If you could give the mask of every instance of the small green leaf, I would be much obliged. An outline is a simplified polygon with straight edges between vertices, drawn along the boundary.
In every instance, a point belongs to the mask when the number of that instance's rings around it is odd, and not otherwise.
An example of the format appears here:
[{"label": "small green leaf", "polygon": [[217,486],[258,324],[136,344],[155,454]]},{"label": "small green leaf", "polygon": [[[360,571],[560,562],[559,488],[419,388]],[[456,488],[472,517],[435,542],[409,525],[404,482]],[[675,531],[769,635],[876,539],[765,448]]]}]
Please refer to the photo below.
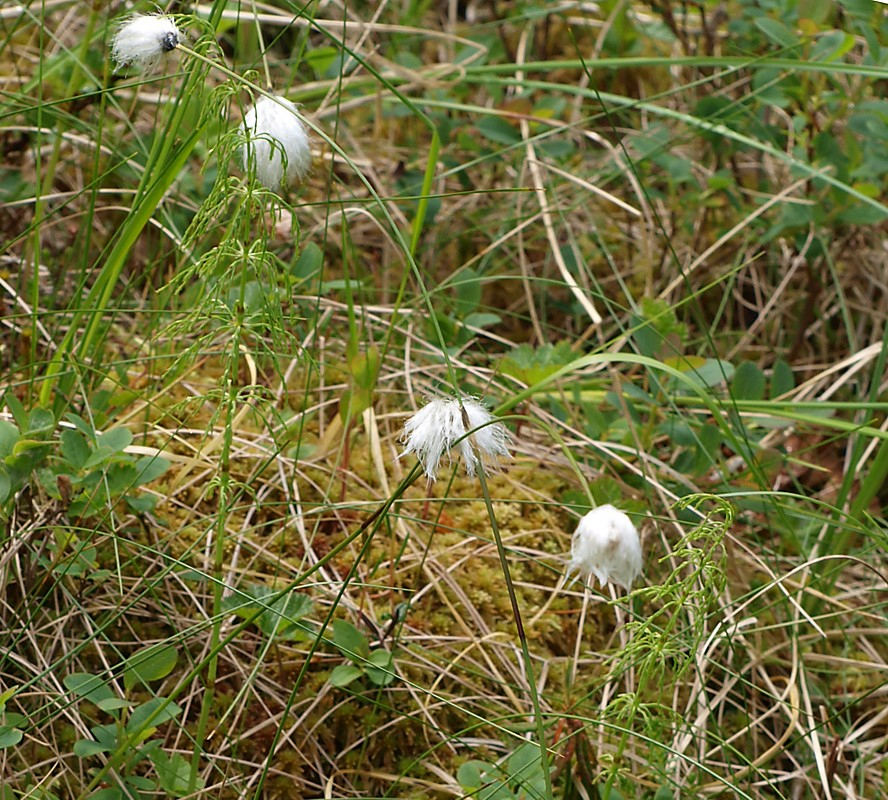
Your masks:
[{"label": "small green leaf", "polygon": [[347,657],[360,663],[369,658],[370,652],[369,644],[364,634],[348,621],[342,620],[334,620],[332,624],[334,645]]},{"label": "small green leaf", "polygon": [[735,398],[745,400],[760,400],[765,396],[766,376],[754,362],[744,361],[737,368],[732,381],[732,389]]},{"label": "small green leaf", "polygon": [[28,726],[30,718],[25,714],[9,711],[5,712],[5,724],[6,724],[12,727],[21,728]]},{"label": "small green leaf", "polygon": [[366,673],[369,680],[376,686],[386,686],[393,682],[395,678],[392,653],[380,648],[371,653],[368,660],[369,664],[366,668]]},{"label": "small green leaf", "polygon": [[[163,790],[174,797],[183,797],[192,792],[192,766],[184,757],[176,753],[168,755],[161,749],[155,749],[149,755],[158,777],[158,782]],[[204,785],[203,779],[195,775],[195,788],[202,789]]]},{"label": "small green leaf", "polygon": [[87,700],[98,706],[100,702],[117,698],[105,679],[86,673],[72,673],[63,677],[63,686],[79,697]]},{"label": "small green leaf", "polygon": [[455,310],[457,315],[462,318],[474,312],[481,303],[482,295],[482,283],[479,275],[473,268],[466,268],[461,270],[451,284],[455,291]]},{"label": "small green leaf", "polygon": [[135,485],[140,485],[154,481],[166,472],[170,466],[170,461],[160,456],[146,456],[137,460],[135,464],[136,474]]},{"label": "small green leaf", "polygon": [[98,790],[89,796],[88,800],[127,800],[127,797],[120,788],[107,787]]},{"label": "small green leaf", "polygon": [[129,495],[125,497],[126,504],[136,513],[144,514],[152,512],[157,507],[158,498],[149,494],[141,494],[137,496]]},{"label": "small green leaf", "polygon": [[479,789],[483,782],[482,773],[488,769],[489,765],[482,761],[476,760],[470,760],[459,766],[456,776],[457,780],[462,788],[468,792]]},{"label": "small green leaf", "polygon": [[529,742],[518,746],[508,759],[508,771],[514,782],[518,783],[527,793],[528,798],[541,798],[545,796],[545,783],[540,756],[540,749],[537,744]]},{"label": "small green leaf", "polygon": [[[469,768],[462,771],[462,777],[468,779],[477,779],[477,784],[464,787],[471,790],[473,800],[517,800],[515,794],[508,784],[507,775],[504,771],[495,765],[478,761],[468,762]],[[522,793],[519,800],[528,800]],[[458,771],[458,781],[461,775]]]},{"label": "small green leaf", "polygon": [[865,205],[861,203],[854,203],[849,207],[837,215],[836,220],[839,222],[852,225],[874,225],[880,223],[888,217],[888,211],[884,207],[880,208],[875,208],[869,205]]},{"label": "small green leaf", "polygon": [[755,25],[773,42],[783,47],[788,48],[795,47],[798,43],[798,39],[791,29],[783,23],[775,19],[768,17],[759,17],[754,20]]},{"label": "small green leaf", "polygon": [[808,57],[812,61],[832,62],[840,58],[851,50],[855,43],[855,37],[851,34],[844,31],[835,30],[824,34],[818,38]]},{"label": "small green leaf", "polygon": [[0,420],[0,458],[4,458],[12,454],[14,447],[20,436],[19,432],[15,425],[5,420]]},{"label": "small green leaf", "polygon": [[551,138],[538,141],[537,150],[538,155],[548,159],[561,160],[577,152],[577,146],[571,139],[567,137],[561,138]]},{"label": "small green leaf", "polygon": [[88,470],[98,467],[102,467],[114,458],[116,454],[112,448],[104,446],[93,449],[82,467]]},{"label": "small green leaf", "polygon": [[504,118],[497,116],[487,116],[479,120],[475,126],[478,132],[484,137],[490,141],[498,144],[509,145],[518,144],[521,140],[521,135],[518,129]]},{"label": "small green leaf", "polygon": [[53,414],[49,410],[38,407],[32,409],[28,418],[28,425],[27,430],[29,434],[46,434],[52,432],[55,428],[55,419]]},{"label": "small green leaf", "polygon": [[123,428],[114,428],[100,434],[97,438],[97,445],[100,447],[106,447],[115,453],[121,452],[133,442],[133,436],[129,429]]},{"label": "small green leaf", "polygon": [[64,459],[73,467],[78,470],[83,468],[90,455],[90,449],[88,443],[81,433],[73,429],[68,428],[63,430],[60,436],[60,451]]},{"label": "small green leaf", "polygon": [[366,390],[372,390],[376,385],[381,360],[379,348],[373,345],[364,352],[353,356],[349,361],[350,372],[356,386]]},{"label": "small green leaf", "polygon": [[[833,6],[833,0],[799,0],[798,9],[798,14],[801,19],[809,19],[818,24],[823,24],[828,17],[829,13]],[[659,794],[655,800],[660,800]],[[668,798],[672,797],[671,790]]]},{"label": "small green leaf", "polygon": [[[249,586],[239,590],[223,599],[221,607],[222,614],[234,614],[245,620],[254,618],[257,607],[257,605],[253,600],[253,591],[257,587]],[[193,572],[186,579],[195,580],[203,580],[204,576],[199,573]],[[261,587],[266,590],[269,587]]]},{"label": "small green leaf", "polygon": [[117,497],[129,490],[133,488],[137,479],[137,472],[134,466],[130,463],[114,463],[109,466],[106,472],[105,479],[105,486],[108,493],[111,497]]},{"label": "small green leaf", "polygon": [[83,759],[102,753],[109,752],[110,747],[95,741],[82,739],[75,742],[73,746],[73,754],[77,757]]},{"label": "small green leaf", "polygon": [[[344,422],[350,420],[354,414],[352,408],[353,404],[352,401],[353,391],[350,389],[346,389],[341,393],[339,403],[339,415]],[[357,403],[354,404],[356,407]]]},{"label": "small green leaf", "polygon": [[271,606],[261,614],[257,622],[259,629],[268,636],[286,639],[302,638],[305,634],[306,628],[298,622],[311,611],[313,606],[311,598],[304,594],[290,591],[272,602]]},{"label": "small green leaf", "polygon": [[791,391],[795,388],[795,379],[793,371],[789,364],[782,359],[778,359],[773,365],[771,379],[769,395],[771,399],[777,398]]},{"label": "small green leaf", "polygon": [[[93,441],[95,437],[95,433],[92,426],[81,417],[73,413],[69,413],[65,415],[65,419],[73,425],[84,437],[89,442]],[[93,411],[96,410],[96,399],[94,396],[92,403]]]},{"label": "small green leaf", "polygon": [[292,276],[301,280],[307,280],[314,277],[320,272],[323,262],[323,251],[315,242],[308,242],[304,247],[291,271]]},{"label": "small green leaf", "polygon": [[139,650],[127,659],[124,672],[124,687],[128,691],[141,684],[147,684],[160,680],[170,674],[178,661],[178,649],[173,645],[166,643],[159,643]]},{"label": "small green leaf", "polygon": [[346,686],[358,679],[363,675],[363,671],[353,664],[342,664],[335,667],[332,671],[330,675],[329,681],[332,686],[341,688]]},{"label": "small green leaf", "polygon": [[134,709],[132,714],[126,726],[127,733],[131,734],[137,732],[149,735],[148,731],[153,731],[158,726],[180,715],[183,710],[174,702],[168,702],[166,698],[158,697],[150,700]]},{"label": "small green leaf", "polygon": [[26,430],[28,421],[27,413],[22,404],[18,399],[13,392],[7,392],[2,396],[11,413],[19,430]]},{"label": "small green leaf", "polygon": [[20,743],[23,738],[23,733],[19,729],[6,725],[0,725],[0,750],[15,746]]},{"label": "small green leaf", "polygon": [[329,72],[336,65],[342,63],[340,57],[340,50],[331,46],[326,46],[307,50],[304,54],[304,62],[314,70],[317,79],[327,77]]},{"label": "small green leaf", "polygon": [[372,391],[359,388],[355,388],[357,389],[344,391],[341,397],[340,406],[340,414],[343,420],[354,419],[361,416],[366,410],[372,406],[373,400]]},{"label": "small green leaf", "polygon": [[20,438],[14,445],[12,455],[15,456],[19,456],[30,451],[46,446],[46,441],[29,438]]},{"label": "small green leaf", "polygon": [[[265,635],[290,640],[300,639],[306,636],[306,626],[298,622],[312,611],[313,605],[311,598],[305,594],[293,591],[286,591],[281,597],[279,591],[260,584],[252,584],[223,600],[222,612],[235,614],[243,619],[252,621]],[[258,609],[262,609],[261,613],[256,613]]]},{"label": "small green leaf", "polygon": [[159,456],[144,456],[135,463],[136,471],[136,477],[134,485],[140,486],[144,483],[150,483],[157,480],[160,476],[170,468],[170,462]]},{"label": "small green leaf", "polygon": [[101,744],[110,750],[117,746],[117,733],[118,729],[116,723],[109,723],[107,724],[91,726],[90,730],[93,735],[95,741]]},{"label": "small green leaf", "polygon": [[463,325],[480,329],[488,328],[502,323],[502,317],[498,314],[486,312],[474,312],[465,316],[463,320]]},{"label": "small green leaf", "polygon": [[100,709],[106,712],[113,712],[125,708],[131,707],[134,704],[122,698],[111,697],[94,703]]},{"label": "small green leaf", "polygon": [[5,465],[0,464],[0,505],[8,499],[12,492],[12,483]]},{"label": "small green leaf", "polygon": [[[689,370],[688,365],[683,363],[679,367],[694,383],[702,387],[711,388],[732,380],[735,370],[729,362],[718,359],[705,359],[702,364],[693,363]],[[695,361],[693,359],[683,357],[682,362],[688,360]],[[667,358],[666,363],[672,361]]]},{"label": "small green leaf", "polygon": [[696,450],[696,456],[692,466],[694,474],[701,475],[711,469],[718,462],[718,455],[722,441],[722,432],[716,425],[706,423],[699,429],[699,439]]},{"label": "small green leaf", "polygon": [[95,558],[96,556],[96,550],[92,547],[84,547],[73,554],[67,559],[58,563],[53,569],[53,573],[60,576],[80,577],[92,571],[96,566]]},{"label": "small green leaf", "polygon": [[[136,797],[143,798],[146,792],[156,796],[158,787],[157,782],[144,776],[134,775],[129,775],[124,778],[124,783],[128,791],[126,795],[127,800]],[[148,747],[152,746],[155,742],[151,742],[140,750],[140,755],[143,753],[150,753]],[[159,740],[156,744],[160,745]]]},{"label": "small green leaf", "polygon": [[553,345],[547,344],[534,348],[527,344],[521,344],[502,360],[501,365],[502,372],[516,378],[526,384],[531,386],[545,379],[576,359],[578,355],[566,340]]}]

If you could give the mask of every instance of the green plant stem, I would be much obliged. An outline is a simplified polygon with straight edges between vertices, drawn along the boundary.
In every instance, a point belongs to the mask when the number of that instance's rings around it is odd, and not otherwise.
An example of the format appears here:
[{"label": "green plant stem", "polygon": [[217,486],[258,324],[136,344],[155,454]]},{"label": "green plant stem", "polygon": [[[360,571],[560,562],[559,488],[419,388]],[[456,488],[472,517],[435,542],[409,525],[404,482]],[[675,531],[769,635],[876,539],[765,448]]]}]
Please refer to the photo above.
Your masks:
[{"label": "green plant stem", "polygon": [[[42,220],[44,213],[46,195],[50,194],[60,159],[64,131],[56,127],[51,154],[45,165],[41,163],[41,147],[34,148],[37,161],[37,184],[33,216],[33,220]],[[66,97],[74,97],[77,82],[81,79],[82,71],[81,66],[87,55],[98,16],[94,7],[88,16],[84,33],[81,40],[78,58],[74,59],[64,95]],[[33,319],[33,331],[37,331],[41,305],[40,296],[39,266],[41,262],[41,226],[35,223],[33,234],[33,256],[31,260],[34,266],[31,284],[31,304]],[[37,364],[37,336],[33,334],[30,338],[31,356],[31,364]],[[43,131],[42,115],[43,104],[37,105],[37,131]],[[42,72],[44,63],[42,58],[38,65],[38,71]],[[29,377],[34,380],[33,372]],[[38,85],[42,86],[42,79]]]},{"label": "green plant stem", "polygon": [[189,779],[189,793],[195,792],[198,773],[211,712],[215,699],[216,678],[218,669],[218,655],[223,620],[222,607],[225,588],[224,579],[226,534],[232,482],[230,466],[231,451],[234,433],[233,426],[237,409],[240,344],[244,321],[244,299],[247,270],[242,270],[241,297],[236,314],[235,332],[230,344],[229,365],[225,379],[226,385],[225,416],[219,466],[218,489],[218,511],[214,527],[213,558],[213,624],[210,635],[210,650],[214,655],[208,660],[206,677],[194,742]]},{"label": "green plant stem", "polygon": [[[401,246],[411,269],[402,273],[392,313],[392,320],[383,348],[383,355],[388,351],[392,337],[397,328],[398,314],[406,293],[408,275],[412,273],[429,312],[429,320],[438,340],[450,383],[456,393],[459,386],[434,307],[415,259],[428,211],[440,148],[440,135],[432,120],[405,95],[356,54],[345,48],[344,49],[366,68],[372,77],[384,83],[398,100],[407,106],[427,127],[431,136],[428,155],[415,216],[412,223],[409,244],[404,238],[375,189],[359,170],[354,171],[376,201],[390,226],[393,236]],[[179,43],[177,49],[206,63],[257,94],[275,100],[275,94],[243,78],[224,66]],[[348,163],[353,163],[336,142],[308,120],[304,120],[315,133],[321,136],[330,147]]]},{"label": "green plant stem", "polygon": [[[726,512],[725,523],[718,529],[722,532],[716,540],[706,539],[705,554],[693,571],[681,580],[678,593],[671,596],[666,606],[644,619],[634,632],[643,632],[665,615],[666,619],[657,636],[657,646],[643,652],[639,671],[627,718],[631,723],[636,717],[641,706],[640,687],[655,684],[654,676],[663,668],[664,658],[662,643],[673,640],[680,616],[678,612],[686,607],[691,596],[697,593],[697,583],[706,586],[707,564],[715,563],[710,554],[723,547],[723,540],[733,518],[730,504],[717,496],[701,495],[688,495],[680,502],[682,507],[694,507],[706,497],[713,497]],[[618,775],[618,763],[626,747],[632,728],[623,725],[616,749],[613,766],[606,779],[603,797],[608,798]],[[688,535],[684,541],[684,548],[689,547],[694,538]],[[626,658],[634,651],[631,647],[622,653]],[[627,593],[627,608],[631,603],[632,595]],[[692,660],[695,651],[691,650],[687,658]],[[648,637],[641,637],[646,642]],[[713,513],[709,512],[708,519]]]},{"label": "green plant stem", "polygon": [[[177,146],[178,136],[191,100],[202,95],[205,87],[205,70],[194,69],[189,74],[181,90],[174,97],[172,110],[163,134],[155,136],[132,206],[84,302],[77,301],[68,329],[46,370],[39,397],[40,405],[47,406],[54,396],[57,418],[69,399],[73,375],[61,381],[61,374],[71,357],[81,361],[95,358],[99,346],[95,341],[106,309],[127,259],[139,236],[152,217],[169,188],[182,171],[209,120],[204,116],[187,137]],[[207,24],[212,31],[217,28],[227,3],[223,0],[213,0]],[[79,324],[86,308],[90,316],[84,333],[75,347],[75,342],[80,336]],[[190,49],[203,63],[214,63]]]},{"label": "green plant stem", "polygon": [[[360,551],[354,559],[337,595],[321,625],[318,635],[306,656],[295,680],[283,714],[285,719],[295,702],[299,689],[312,662],[314,654],[322,642],[324,633],[330,624],[339,605],[340,601],[368,550],[375,534],[391,508],[422,473],[421,466],[418,462],[411,471],[401,482],[390,497],[369,516],[353,534],[349,535],[343,543],[333,549],[339,551],[362,535],[363,539]],[[254,800],[260,800],[273,757],[285,726],[280,724],[276,729],[254,795]],[[300,578],[300,582],[323,565],[320,560],[310,571]],[[322,561],[326,562],[332,554],[332,550]]]},{"label": "green plant stem", "polygon": [[[176,97],[171,117],[163,135],[156,136],[131,209],[85,301],[77,300],[68,329],[46,370],[39,398],[41,406],[48,406],[50,399],[56,396],[55,412],[59,416],[69,398],[73,374],[62,380],[61,373],[70,359],[85,361],[96,357],[99,345],[95,340],[122,270],[136,241],[156,210],[172,183],[182,171],[205,127],[206,121],[199,124],[183,142],[176,147],[176,132],[180,130],[190,96],[201,91],[203,72],[195,69],[183,89]],[[81,336],[80,323],[85,312],[90,314]]]},{"label": "green plant stem", "polygon": [[[822,544],[823,554],[845,554],[854,531],[853,525],[839,525],[845,514],[844,507],[848,507],[847,515],[855,522],[861,524],[871,502],[884,489],[888,471],[888,433],[873,426],[856,426],[858,435],[851,440],[852,455],[849,468],[845,473],[832,517],[831,528],[834,532],[826,537]],[[828,562],[817,562],[807,583],[820,583],[819,592],[806,592],[802,599],[803,607],[810,614],[818,613],[824,602],[822,598],[833,590],[841,572],[832,569]],[[863,402],[847,404],[862,410],[869,406],[881,406],[884,414],[885,404],[875,403],[888,362],[888,329],[883,332],[882,346],[870,377],[870,403]],[[871,460],[868,470],[859,469],[867,444],[866,440],[881,439]],[[849,500],[854,487],[855,480],[859,480],[857,491],[853,498]]]},{"label": "green plant stem", "polygon": [[[490,495],[483,463],[474,434],[469,434],[473,449],[478,455],[477,475],[490,522],[500,561],[521,648],[524,664],[525,677],[529,688],[540,755],[541,767],[544,778],[547,798],[553,798],[549,767],[548,750],[541,704],[525,630],[517,597],[511,577],[506,550],[501,535]],[[466,410],[461,402],[460,407],[464,426],[467,432],[472,430]]]}]

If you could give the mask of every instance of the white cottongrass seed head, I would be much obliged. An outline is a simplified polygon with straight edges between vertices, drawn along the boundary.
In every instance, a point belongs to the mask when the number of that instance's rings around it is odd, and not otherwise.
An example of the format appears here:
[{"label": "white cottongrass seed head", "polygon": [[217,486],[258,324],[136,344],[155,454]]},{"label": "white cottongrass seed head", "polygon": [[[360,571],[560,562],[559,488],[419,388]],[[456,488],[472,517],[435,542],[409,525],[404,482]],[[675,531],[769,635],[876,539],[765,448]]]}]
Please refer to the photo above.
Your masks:
[{"label": "white cottongrass seed head", "polygon": [[[446,455],[449,463],[452,459],[451,449],[457,447],[468,476],[474,476],[480,463],[496,466],[500,457],[508,458],[511,438],[505,426],[499,422],[474,398],[437,398],[430,401],[406,421],[401,441],[407,445],[401,456],[414,452],[419,460],[429,481],[435,481],[442,457]],[[465,409],[469,425],[468,431],[475,431],[469,436],[464,436],[467,432],[462,413],[461,404]]]},{"label": "white cottongrass seed head", "polygon": [[111,53],[117,70],[130,64],[141,70],[151,70],[165,54],[174,51],[183,37],[172,18],[161,14],[134,14],[122,20],[112,38]]},{"label": "white cottongrass seed head", "polygon": [[311,154],[308,133],[295,105],[284,98],[262,96],[245,114],[242,127],[246,142],[242,149],[242,156],[247,171],[255,169],[256,178],[267,188],[274,190],[279,189],[286,176],[288,182],[306,177],[311,165]]},{"label": "white cottongrass seed head", "polygon": [[568,573],[576,569],[584,579],[594,575],[599,581],[602,587],[611,582],[628,590],[642,571],[642,552],[638,532],[626,514],[608,503],[588,512],[580,521],[572,540],[571,557]]}]

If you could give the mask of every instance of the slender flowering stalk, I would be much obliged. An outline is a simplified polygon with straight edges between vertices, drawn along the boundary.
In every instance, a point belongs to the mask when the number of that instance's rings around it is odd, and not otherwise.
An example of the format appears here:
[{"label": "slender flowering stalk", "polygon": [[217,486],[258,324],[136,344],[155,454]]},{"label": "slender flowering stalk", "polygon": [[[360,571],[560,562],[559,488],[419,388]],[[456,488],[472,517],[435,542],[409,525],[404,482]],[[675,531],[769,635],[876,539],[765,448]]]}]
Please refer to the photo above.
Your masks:
[{"label": "slender flowering stalk", "polygon": [[245,114],[242,127],[246,142],[242,149],[242,155],[247,171],[255,170],[256,178],[266,187],[273,190],[279,188],[285,179],[289,182],[304,178],[311,166],[311,156],[308,133],[295,105],[281,96],[262,96]]},{"label": "slender flowering stalk", "polygon": [[[510,435],[504,425],[498,421],[476,400],[469,398],[438,398],[430,401],[406,422],[401,440],[406,446],[402,456],[412,452],[416,454],[429,481],[435,481],[442,457],[446,454],[450,462],[452,448],[457,447],[468,476],[474,476],[480,463],[484,462],[497,465],[499,457],[509,458]],[[463,407],[469,426],[467,430],[463,416]]]},{"label": "slender flowering stalk", "polygon": [[590,511],[580,521],[572,540],[571,561],[567,571],[577,570],[585,579],[593,575],[598,579],[602,587],[612,582],[628,590],[642,571],[642,552],[638,533],[628,516],[608,503]]},{"label": "slender flowering stalk", "polygon": [[183,37],[172,18],[159,14],[148,15],[134,14],[124,19],[117,29],[112,39],[111,54],[116,64],[116,69],[120,69],[130,64],[141,70],[151,70],[165,54],[174,51]]}]

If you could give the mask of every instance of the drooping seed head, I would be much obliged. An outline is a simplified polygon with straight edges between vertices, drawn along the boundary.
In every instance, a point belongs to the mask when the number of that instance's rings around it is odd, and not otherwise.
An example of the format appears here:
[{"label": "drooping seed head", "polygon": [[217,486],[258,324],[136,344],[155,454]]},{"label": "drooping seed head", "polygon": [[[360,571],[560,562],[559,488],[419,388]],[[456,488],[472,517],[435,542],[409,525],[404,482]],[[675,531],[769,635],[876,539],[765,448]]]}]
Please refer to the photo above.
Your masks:
[{"label": "drooping seed head", "polygon": [[183,37],[172,18],[159,14],[133,14],[123,20],[117,28],[112,39],[111,55],[116,64],[116,70],[131,65],[141,70],[149,70],[157,64],[164,54],[175,50]]},{"label": "drooping seed head", "polygon": [[[481,462],[496,466],[500,457],[508,458],[510,439],[508,430],[499,422],[477,401],[471,398],[438,398],[430,401],[406,421],[401,439],[406,446],[402,456],[412,452],[416,454],[428,479],[432,481],[436,479],[441,459],[445,455],[451,460],[451,449],[456,446],[468,475],[473,477]],[[468,429],[464,420],[461,405],[465,410],[468,423]]]},{"label": "drooping seed head", "polygon": [[595,576],[603,587],[612,582],[628,590],[642,571],[642,552],[638,532],[626,514],[608,503],[588,512],[580,521],[572,540],[571,557],[568,571],[577,570],[584,579]]},{"label": "drooping seed head", "polygon": [[272,97],[262,96],[245,114],[242,127],[246,142],[242,148],[242,156],[246,169],[250,172],[255,171],[256,178],[266,187],[273,190],[279,189],[285,178],[289,182],[304,178],[311,166],[311,153],[308,133],[296,107],[293,103],[279,96]]}]

